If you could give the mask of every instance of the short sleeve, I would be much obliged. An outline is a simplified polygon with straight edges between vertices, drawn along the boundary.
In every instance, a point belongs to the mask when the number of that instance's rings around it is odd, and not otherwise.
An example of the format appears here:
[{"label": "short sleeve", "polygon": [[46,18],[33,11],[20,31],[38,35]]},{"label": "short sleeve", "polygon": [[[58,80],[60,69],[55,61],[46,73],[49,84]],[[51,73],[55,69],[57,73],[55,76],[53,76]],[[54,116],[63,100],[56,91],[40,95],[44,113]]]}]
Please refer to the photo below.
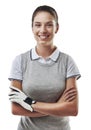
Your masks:
[{"label": "short sleeve", "polygon": [[22,75],[21,62],[21,55],[17,55],[19,56],[16,56],[12,63],[10,74],[8,78],[10,80],[16,79],[17,80],[22,80]]},{"label": "short sleeve", "polygon": [[69,57],[68,55],[67,68],[67,73],[66,78],[75,77],[78,79],[82,76],[81,75],[78,68],[76,64],[70,55]]}]

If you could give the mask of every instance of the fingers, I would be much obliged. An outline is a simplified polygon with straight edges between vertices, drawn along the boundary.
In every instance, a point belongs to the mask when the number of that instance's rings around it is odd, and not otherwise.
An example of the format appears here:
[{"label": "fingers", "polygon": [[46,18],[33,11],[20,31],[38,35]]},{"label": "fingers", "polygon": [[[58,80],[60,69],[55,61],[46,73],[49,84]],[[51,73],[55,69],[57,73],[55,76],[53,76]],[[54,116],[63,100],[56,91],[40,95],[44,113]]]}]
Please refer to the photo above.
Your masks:
[{"label": "fingers", "polygon": [[14,91],[13,91],[9,93],[8,96],[17,95],[18,95],[20,94]]},{"label": "fingers", "polygon": [[11,102],[16,102],[17,103],[16,99],[10,99]]},{"label": "fingers", "polygon": [[74,87],[70,88],[64,91],[64,94],[68,93],[77,92],[76,88],[72,88]]},{"label": "fingers", "polygon": [[9,98],[10,101],[16,100],[20,99],[18,97],[14,96],[10,97]]},{"label": "fingers", "polygon": [[12,102],[16,102],[15,103],[21,104],[21,100],[17,99],[14,98],[13,100],[13,98],[9,100]]},{"label": "fingers", "polygon": [[21,92],[21,90],[13,86],[10,86],[10,89],[17,92]]},{"label": "fingers", "polygon": [[74,94],[72,95],[67,95],[69,96],[65,97],[65,101],[71,102],[72,101],[76,98],[76,95]]},{"label": "fingers", "polygon": [[63,95],[66,102],[67,101],[69,102],[75,99],[77,95],[77,91],[76,88],[71,88],[69,89],[64,91]]},{"label": "fingers", "polygon": [[12,101],[12,99],[19,99],[18,95],[20,94],[14,91],[11,92],[10,92],[8,96],[9,96],[9,100]]}]

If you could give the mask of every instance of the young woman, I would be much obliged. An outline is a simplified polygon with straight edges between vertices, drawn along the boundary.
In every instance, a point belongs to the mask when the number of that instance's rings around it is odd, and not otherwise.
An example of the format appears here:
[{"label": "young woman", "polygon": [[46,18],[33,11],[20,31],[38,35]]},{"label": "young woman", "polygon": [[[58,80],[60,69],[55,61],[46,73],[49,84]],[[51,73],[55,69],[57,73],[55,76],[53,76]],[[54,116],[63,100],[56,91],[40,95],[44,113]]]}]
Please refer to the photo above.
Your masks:
[{"label": "young woman", "polygon": [[36,40],[36,46],[30,50],[24,53],[17,56],[13,62],[11,72],[9,78],[11,82],[10,89],[13,91],[10,91],[9,98],[12,103],[12,113],[15,115],[21,115],[21,119],[19,123],[18,128],[17,130],[70,130],[69,121],[68,116],[76,116],[78,113],[78,95],[76,81],[80,76],[79,70],[78,69],[75,63],[72,58],[68,55],[59,51],[59,49],[54,45],[53,40],[53,39],[59,28],[58,17],[57,13],[54,8],[44,5],[37,8],[36,8],[32,16],[32,29],[34,36]]}]

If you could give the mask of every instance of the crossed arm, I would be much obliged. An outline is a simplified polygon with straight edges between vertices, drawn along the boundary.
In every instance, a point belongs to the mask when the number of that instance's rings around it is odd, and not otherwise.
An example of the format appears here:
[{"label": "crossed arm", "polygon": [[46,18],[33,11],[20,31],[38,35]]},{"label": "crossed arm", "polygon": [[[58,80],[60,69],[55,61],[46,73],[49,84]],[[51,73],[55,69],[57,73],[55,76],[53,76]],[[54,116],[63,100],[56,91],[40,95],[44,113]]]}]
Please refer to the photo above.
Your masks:
[{"label": "crossed arm", "polygon": [[[20,115],[34,117],[38,117],[50,115],[57,116],[76,116],[78,112],[78,95],[76,82],[76,78],[74,77],[72,78],[70,78],[66,80],[66,88],[63,94],[62,95],[56,103],[50,103],[38,102],[34,104],[32,104],[32,106],[34,110],[34,112],[31,112],[25,109],[19,105],[20,104],[14,103],[12,101],[12,113],[16,115]],[[20,81],[14,80],[12,82],[11,80],[11,85],[16,87],[21,90],[22,90],[22,83]]]}]

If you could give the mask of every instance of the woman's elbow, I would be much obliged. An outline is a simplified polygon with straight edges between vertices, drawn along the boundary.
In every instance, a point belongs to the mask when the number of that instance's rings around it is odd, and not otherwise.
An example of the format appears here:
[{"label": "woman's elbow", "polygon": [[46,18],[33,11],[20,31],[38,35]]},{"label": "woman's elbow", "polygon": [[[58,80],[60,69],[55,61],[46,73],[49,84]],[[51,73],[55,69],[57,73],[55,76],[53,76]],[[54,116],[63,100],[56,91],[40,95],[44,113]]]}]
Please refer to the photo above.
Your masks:
[{"label": "woman's elbow", "polygon": [[12,109],[11,112],[13,115],[18,115],[18,111],[16,109]]},{"label": "woman's elbow", "polygon": [[19,108],[18,104],[14,103],[12,103],[11,112],[13,115],[19,115]]},{"label": "woman's elbow", "polygon": [[70,116],[77,116],[78,114],[78,107],[73,107],[72,111],[71,112],[72,115]]},{"label": "woman's elbow", "polygon": [[77,116],[78,115],[78,111],[76,109],[74,112],[73,110],[72,116]]}]

